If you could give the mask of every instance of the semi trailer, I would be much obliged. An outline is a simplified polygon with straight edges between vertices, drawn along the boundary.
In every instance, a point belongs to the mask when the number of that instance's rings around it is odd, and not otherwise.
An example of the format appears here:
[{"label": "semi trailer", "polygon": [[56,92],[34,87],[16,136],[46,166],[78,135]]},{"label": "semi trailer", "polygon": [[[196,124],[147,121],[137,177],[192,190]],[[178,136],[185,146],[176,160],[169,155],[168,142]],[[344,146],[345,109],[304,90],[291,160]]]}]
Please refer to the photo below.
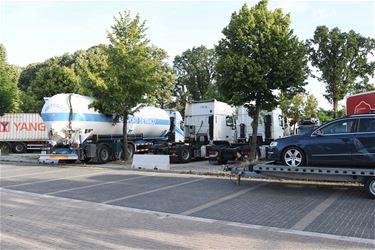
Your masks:
[{"label": "semi trailer", "polygon": [[[184,124],[185,138],[184,143],[174,143],[155,145],[154,149],[154,153],[159,154],[169,154],[172,162],[176,162],[185,163],[195,159],[204,159],[208,158],[211,162],[225,163],[229,160],[233,160],[241,158],[246,158],[250,156],[250,151],[249,140],[251,140],[252,131],[251,124],[252,120],[243,106],[237,107],[233,107],[226,103],[215,100],[207,100],[205,101],[193,101],[186,104],[185,111]],[[268,142],[273,139],[285,136],[286,126],[287,122],[281,114],[281,110],[275,110],[266,114],[259,121],[258,140],[260,145]]]},{"label": "semi trailer", "polygon": [[[79,160],[85,162],[92,162],[105,163],[111,160],[123,158],[123,152],[122,144],[123,136],[123,121],[114,122],[114,117],[102,114],[90,107],[90,104],[94,102],[95,98],[74,94],[58,94],[47,99],[42,109],[41,115],[45,123],[49,136],[49,141],[53,150],[47,154],[42,154],[40,158],[41,162],[64,160]],[[181,115],[176,111],[169,110],[167,111],[154,107],[146,106],[140,108],[132,115],[128,119],[128,150],[131,156],[134,153],[146,153],[153,144],[172,140],[176,142],[183,140],[183,133],[180,127],[181,119]]]},{"label": "semi trailer", "polygon": [[200,101],[194,101],[187,103],[185,107],[184,126],[184,142],[166,143],[153,146],[153,152],[156,154],[169,154],[171,162],[181,163],[185,163],[195,159],[205,159],[208,155],[207,148],[211,145],[229,145],[235,142],[235,128],[233,127],[234,121],[234,109],[226,103],[218,101],[213,99],[214,100]]},{"label": "semi trailer", "polygon": [[40,150],[46,147],[48,143],[48,135],[45,124],[39,114],[35,113],[7,113],[0,117],[0,147],[2,152],[24,153],[29,150]]}]

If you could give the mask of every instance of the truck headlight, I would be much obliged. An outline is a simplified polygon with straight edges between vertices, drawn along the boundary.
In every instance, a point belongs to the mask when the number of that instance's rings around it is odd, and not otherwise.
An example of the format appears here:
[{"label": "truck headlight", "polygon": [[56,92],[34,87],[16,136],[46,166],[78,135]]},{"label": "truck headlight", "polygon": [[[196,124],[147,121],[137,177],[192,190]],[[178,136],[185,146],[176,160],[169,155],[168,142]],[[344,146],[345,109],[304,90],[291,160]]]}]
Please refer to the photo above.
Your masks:
[{"label": "truck headlight", "polygon": [[271,149],[272,147],[276,147],[278,143],[276,142],[278,141],[272,141],[270,144]]}]

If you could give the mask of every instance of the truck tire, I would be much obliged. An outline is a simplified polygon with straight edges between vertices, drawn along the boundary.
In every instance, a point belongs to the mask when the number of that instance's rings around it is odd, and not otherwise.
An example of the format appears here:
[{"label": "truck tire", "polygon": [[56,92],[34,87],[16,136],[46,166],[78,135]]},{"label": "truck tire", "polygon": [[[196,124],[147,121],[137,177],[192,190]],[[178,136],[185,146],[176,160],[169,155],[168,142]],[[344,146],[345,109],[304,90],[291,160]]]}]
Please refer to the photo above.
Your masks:
[{"label": "truck tire", "polygon": [[12,152],[15,153],[25,153],[27,149],[26,145],[24,143],[20,142],[15,142],[14,144],[13,142],[12,148]]},{"label": "truck tire", "polygon": [[368,178],[365,184],[365,186],[364,186],[367,193],[369,197],[369,198],[374,199],[375,199],[375,177],[371,177],[369,178]]},{"label": "truck tire", "polygon": [[133,144],[129,143],[128,142],[128,147],[129,159],[133,158],[133,156],[135,152],[135,146]]},{"label": "truck tire", "polygon": [[[133,144],[129,143],[128,146],[129,159],[130,159],[134,156],[135,150],[135,146]],[[122,146],[122,149],[118,157],[121,160],[125,160],[125,156],[124,151]]]},{"label": "truck tire", "polygon": [[178,157],[179,155],[179,162],[183,163],[187,163],[190,162],[191,158],[191,153],[189,149],[190,148],[184,147],[179,151]]},{"label": "truck tire", "polygon": [[305,164],[305,159],[306,161],[305,155],[302,149],[299,148],[294,146],[290,146],[292,147],[288,147],[283,151],[282,156],[282,160],[284,164],[290,167],[297,167],[304,166]]},{"label": "truck tire", "polygon": [[102,164],[106,163],[111,160],[111,151],[109,147],[107,145],[103,144],[99,144],[97,150],[97,156],[98,162]]}]

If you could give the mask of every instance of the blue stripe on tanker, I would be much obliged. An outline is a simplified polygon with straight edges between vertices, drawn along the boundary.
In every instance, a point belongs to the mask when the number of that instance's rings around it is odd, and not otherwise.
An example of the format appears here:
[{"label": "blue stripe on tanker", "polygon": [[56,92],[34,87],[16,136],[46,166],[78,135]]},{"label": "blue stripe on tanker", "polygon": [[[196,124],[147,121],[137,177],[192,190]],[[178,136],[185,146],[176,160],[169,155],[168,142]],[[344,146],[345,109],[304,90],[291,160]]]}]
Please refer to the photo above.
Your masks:
[{"label": "blue stripe on tanker", "polygon": [[[100,114],[77,113],[73,113],[72,117],[72,121],[82,121],[97,122],[101,122],[112,123],[112,120],[113,121],[111,116],[107,116]],[[128,120],[128,124],[132,124],[165,125],[170,125],[170,120],[162,119],[149,118],[135,117],[130,117]],[[43,113],[41,114],[43,121],[47,122],[50,121],[68,121],[69,119],[69,113]]]},{"label": "blue stripe on tanker", "polygon": [[184,136],[184,134],[182,130],[180,128],[176,127],[175,131],[182,136]]}]

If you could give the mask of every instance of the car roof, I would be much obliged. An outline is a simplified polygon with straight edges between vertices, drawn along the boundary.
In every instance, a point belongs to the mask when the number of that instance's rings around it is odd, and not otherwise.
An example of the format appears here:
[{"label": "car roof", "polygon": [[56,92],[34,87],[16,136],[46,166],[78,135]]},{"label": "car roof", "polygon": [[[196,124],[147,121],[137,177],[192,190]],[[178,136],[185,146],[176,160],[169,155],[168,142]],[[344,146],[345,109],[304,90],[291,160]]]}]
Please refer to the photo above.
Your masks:
[{"label": "car roof", "polygon": [[355,114],[347,116],[341,117],[343,118],[347,118],[362,117],[369,117],[373,118],[375,117],[375,113],[367,113],[365,114]]}]

